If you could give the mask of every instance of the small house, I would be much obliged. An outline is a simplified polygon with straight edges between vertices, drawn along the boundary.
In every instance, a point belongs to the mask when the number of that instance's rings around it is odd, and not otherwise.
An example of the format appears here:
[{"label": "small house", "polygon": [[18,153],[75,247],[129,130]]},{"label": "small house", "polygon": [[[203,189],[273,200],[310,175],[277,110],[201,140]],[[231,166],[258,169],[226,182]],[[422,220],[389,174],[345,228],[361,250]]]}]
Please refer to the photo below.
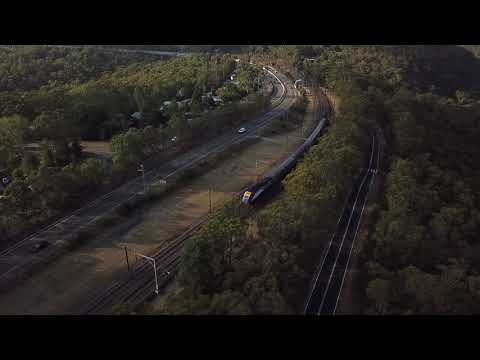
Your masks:
[{"label": "small house", "polygon": [[217,96],[212,96],[213,102],[214,100],[215,105],[218,105],[222,103],[222,101],[221,97]]},{"label": "small house", "polygon": [[148,114],[139,112],[136,112],[131,115],[130,116],[129,127],[143,128],[148,121],[151,120],[151,115],[149,112]]},{"label": "small house", "polygon": [[159,110],[162,112],[166,111],[171,105],[172,103],[172,101],[164,101],[162,105]]},{"label": "small house", "polygon": [[11,176],[6,173],[6,170],[0,170],[0,192],[3,192],[8,185],[12,182],[12,180]]},{"label": "small house", "polygon": [[179,108],[183,108],[190,105],[192,101],[191,97],[190,99],[186,99],[182,101],[178,102],[178,106]]},{"label": "small house", "polygon": [[143,116],[141,112],[135,112],[135,113],[131,115],[132,118],[138,121],[142,120]]}]

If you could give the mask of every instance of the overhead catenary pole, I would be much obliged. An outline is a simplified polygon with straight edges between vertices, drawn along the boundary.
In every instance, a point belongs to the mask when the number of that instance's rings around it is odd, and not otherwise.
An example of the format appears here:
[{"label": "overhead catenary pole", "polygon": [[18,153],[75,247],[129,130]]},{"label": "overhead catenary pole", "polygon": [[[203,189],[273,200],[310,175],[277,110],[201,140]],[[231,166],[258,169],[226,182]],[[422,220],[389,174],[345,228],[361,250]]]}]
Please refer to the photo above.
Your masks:
[{"label": "overhead catenary pole", "polygon": [[156,263],[155,259],[141,254],[140,253],[136,253],[139,257],[143,258],[149,261],[153,264],[154,273],[155,277],[155,292],[158,296],[159,292],[159,289],[157,273]]}]

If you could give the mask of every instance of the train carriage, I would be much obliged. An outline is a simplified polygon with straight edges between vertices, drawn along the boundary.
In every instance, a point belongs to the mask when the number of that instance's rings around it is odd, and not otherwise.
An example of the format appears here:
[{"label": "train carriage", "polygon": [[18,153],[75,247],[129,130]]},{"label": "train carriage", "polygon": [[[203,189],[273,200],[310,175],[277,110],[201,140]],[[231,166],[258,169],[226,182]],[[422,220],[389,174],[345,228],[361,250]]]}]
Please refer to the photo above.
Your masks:
[{"label": "train carriage", "polygon": [[291,155],[278,167],[269,173],[260,181],[245,191],[242,197],[242,203],[249,205],[253,205],[259,199],[269,190],[275,185],[282,181],[285,177],[296,165],[298,161],[302,158],[305,153],[314,143],[322,131],[328,124],[328,120],[324,117],[312,133],[304,143]]}]

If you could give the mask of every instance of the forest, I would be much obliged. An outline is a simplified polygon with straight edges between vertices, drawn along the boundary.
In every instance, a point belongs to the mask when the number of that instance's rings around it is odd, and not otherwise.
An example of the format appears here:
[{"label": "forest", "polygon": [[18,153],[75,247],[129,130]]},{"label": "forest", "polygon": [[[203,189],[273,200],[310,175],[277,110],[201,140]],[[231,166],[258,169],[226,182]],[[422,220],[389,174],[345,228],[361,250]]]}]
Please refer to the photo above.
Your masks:
[{"label": "forest", "polygon": [[382,125],[388,135],[390,159],[384,192],[377,221],[364,256],[366,306],[364,312],[368,314],[465,314],[479,312],[479,265],[477,235],[480,229],[479,204],[479,151],[476,142],[479,132],[480,99],[478,93],[480,62],[472,53],[459,46],[425,46],[393,47],[343,47],[333,54],[324,55],[311,69],[331,66],[331,71],[323,72],[319,79],[341,78],[358,85],[373,102],[370,117]]},{"label": "forest", "polygon": [[[35,46],[23,46],[12,50],[0,50],[0,178],[0,240],[7,240],[23,234],[79,206],[87,200],[118,185],[122,181],[137,174],[135,170],[143,160],[157,156],[164,161],[175,154],[222,132],[268,106],[268,97],[262,93],[264,75],[261,70],[248,64],[238,65],[230,55],[196,56],[160,60],[156,57],[133,54],[96,52],[92,49],[70,49]],[[112,164],[83,153],[81,144],[85,140],[111,141]],[[214,104],[213,95],[220,95],[222,104]],[[238,77],[236,83],[228,80],[234,71]]]},{"label": "forest", "polygon": [[98,45],[99,47],[106,48],[137,50],[167,51],[186,52],[219,52],[238,53],[242,53],[249,50],[250,46],[248,45]]},{"label": "forest", "polygon": [[480,288],[480,246],[477,235],[480,229],[479,197],[480,177],[478,140],[480,120],[479,76],[480,63],[472,49],[457,46],[282,46],[256,49],[255,55],[290,70],[292,74],[301,74],[332,91],[340,100],[340,106],[330,129],[284,182],[285,189],[280,198],[251,218],[240,218],[227,208],[190,241],[183,257],[178,280],[180,290],[168,295],[157,314],[301,314],[309,281],[326,239],[331,232],[342,201],[364,153],[364,131],[374,124],[382,126],[388,141],[388,163],[385,169],[385,184],[372,230],[365,250],[361,254],[365,304],[362,313],[369,314],[465,314],[479,312]]},{"label": "forest", "polygon": [[[404,46],[288,45],[288,46],[248,46],[250,58],[275,65],[293,79],[301,77],[327,89],[339,99],[339,107],[328,130],[284,182],[280,196],[251,217],[239,216],[235,204],[228,205],[188,241],[180,266],[177,293],[168,294],[158,314],[301,314],[309,282],[355,176],[362,165],[367,147],[365,132],[373,125],[379,125],[386,134],[388,162],[383,170],[385,183],[380,200],[375,205],[375,220],[369,231],[366,247],[360,255],[362,279],[363,314],[467,314],[480,312],[480,245],[477,235],[480,229],[480,151],[477,145],[480,129],[480,53],[476,45],[451,46],[429,45]],[[145,55],[97,54],[91,49],[72,50],[23,47],[13,51],[0,49],[0,177],[12,177],[0,196],[0,239],[9,239],[63,213],[106,185],[113,174],[121,174],[153,154],[169,152],[173,136],[185,147],[194,142],[197,133],[212,136],[239,121],[233,114],[251,114],[264,108],[268,100],[259,93],[256,70],[247,66],[239,69],[236,85],[225,81],[235,68],[234,58],[228,55],[198,56],[161,61]],[[98,159],[85,157],[80,144],[81,140],[106,140],[112,142],[113,170]],[[211,101],[214,94],[223,96],[227,103],[217,108]],[[33,153],[26,145],[34,142],[39,148]],[[130,116],[136,112],[146,115],[137,120]]]},{"label": "forest", "polygon": [[[342,105],[342,112],[336,117],[328,131],[310,151],[303,162],[285,179],[280,197],[252,216],[239,216],[238,203],[228,204],[222,212],[205,225],[203,229],[188,241],[181,262],[178,279],[179,288],[177,292],[168,294],[160,309],[153,311],[160,314],[228,314],[232,315],[261,314],[301,314],[304,307],[304,297],[318,258],[311,255],[321,253],[323,244],[318,239],[327,239],[334,228],[346,195],[364,160],[364,153],[367,146],[362,128],[368,111],[367,100],[347,83],[338,83],[344,97],[356,96],[356,100]],[[356,114],[363,114],[361,118],[356,119]]]}]

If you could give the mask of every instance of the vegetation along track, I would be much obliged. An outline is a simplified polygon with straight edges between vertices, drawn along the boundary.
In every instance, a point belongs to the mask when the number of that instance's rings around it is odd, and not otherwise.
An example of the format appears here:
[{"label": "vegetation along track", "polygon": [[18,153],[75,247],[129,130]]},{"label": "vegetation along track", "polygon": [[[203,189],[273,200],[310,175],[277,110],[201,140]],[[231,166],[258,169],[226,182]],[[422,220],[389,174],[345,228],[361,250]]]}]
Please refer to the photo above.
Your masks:
[{"label": "vegetation along track", "polygon": [[[126,279],[115,283],[107,289],[99,294],[94,295],[85,307],[83,307],[79,314],[106,314],[110,313],[115,305],[120,304],[128,305],[130,308],[134,308],[146,301],[154,295],[155,283],[155,276],[152,264],[145,262],[132,271],[132,274]],[[157,271],[158,283],[159,288],[165,286],[173,277],[179,264],[184,244],[187,239],[204,223],[213,215],[208,214],[202,218],[193,225],[185,232],[168,245],[155,251],[150,257],[155,259]],[[326,106],[316,106],[315,114],[316,118],[320,118],[319,114],[324,114],[327,108]],[[245,188],[236,195],[239,199],[247,188]]]},{"label": "vegetation along track", "polygon": [[[144,189],[142,177],[138,177],[94,201],[75,211],[69,216],[60,220],[11,246],[0,253],[0,263],[4,263],[0,277],[0,288],[9,289],[19,276],[24,277],[35,264],[42,263],[42,257],[29,254],[28,247],[40,241],[47,241],[51,243],[48,251],[53,252],[53,247],[65,245],[61,240],[70,239],[74,233],[80,230],[86,230],[100,218],[114,210],[123,204],[138,196]],[[222,152],[233,144],[244,140],[256,134],[256,132],[265,127],[273,120],[289,109],[293,104],[296,97],[296,93],[283,75],[270,73],[277,81],[277,86],[281,88],[279,97],[274,99],[269,111],[244,125],[248,129],[243,135],[232,131],[169,162],[162,167],[145,172],[145,183],[149,186],[158,184],[162,180],[168,180],[176,174],[203,160],[212,154]]]},{"label": "vegetation along track", "polygon": [[348,196],[335,230],[323,256],[311,291],[308,298],[305,308],[305,314],[310,315],[334,315],[336,310],[345,278],[347,273],[351,255],[367,201],[370,189],[376,177],[378,166],[380,151],[376,133],[372,137],[370,157],[368,167],[361,170],[360,174],[356,180],[349,195]]},{"label": "vegetation along track", "polygon": [[[80,314],[92,315],[99,314],[108,314],[116,304],[127,304],[132,308],[144,302],[154,295],[155,283],[154,269],[151,263],[144,262],[140,265],[135,267],[131,272],[129,277],[122,281],[118,281],[100,294],[96,293],[88,303],[80,310]],[[155,259],[158,279],[158,285],[160,289],[167,284],[172,278],[177,269],[185,242],[194,232],[212,216],[212,214],[208,214],[201,218],[195,223],[185,232],[179,236],[166,246],[159,249],[148,256]],[[240,193],[236,195],[239,197]]]}]

